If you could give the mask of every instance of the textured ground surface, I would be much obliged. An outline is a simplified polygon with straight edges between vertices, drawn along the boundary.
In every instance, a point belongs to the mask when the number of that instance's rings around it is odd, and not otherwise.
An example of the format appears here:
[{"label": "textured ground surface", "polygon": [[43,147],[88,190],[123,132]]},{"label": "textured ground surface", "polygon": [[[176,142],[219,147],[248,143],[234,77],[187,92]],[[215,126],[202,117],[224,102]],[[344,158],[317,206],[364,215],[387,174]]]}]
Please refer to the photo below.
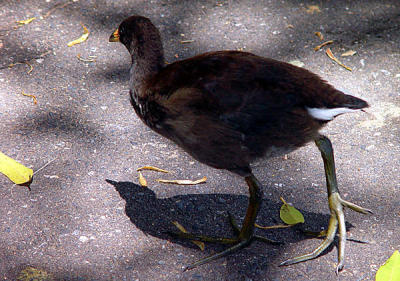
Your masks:
[{"label": "textured ground surface", "polygon": [[[399,247],[400,173],[400,7],[398,1],[318,1],[319,12],[307,7],[317,2],[305,1],[102,1],[1,0],[0,8],[0,150],[36,170],[52,159],[57,159],[36,175],[30,191],[23,187],[13,187],[5,177],[0,176],[0,280],[15,280],[20,271],[28,266],[44,270],[59,280],[372,280],[378,267]],[[256,232],[286,242],[283,246],[265,245],[257,242],[243,251],[187,272],[182,272],[183,266],[223,248],[209,244],[203,253],[191,243],[172,239],[163,231],[175,229],[171,222],[177,220],[190,231],[215,235],[231,234],[226,215],[228,210],[238,219],[243,217],[247,204],[247,188],[241,179],[226,172],[212,169],[196,162],[174,145],[147,129],[135,115],[129,103],[127,83],[130,63],[128,53],[122,45],[108,43],[108,37],[122,19],[132,14],[149,16],[160,29],[164,42],[167,62],[173,61],[207,51],[225,49],[241,49],[285,61],[298,60],[336,86],[367,100],[372,105],[367,114],[359,113],[339,117],[324,130],[334,143],[339,184],[344,198],[373,210],[374,215],[366,216],[347,211],[350,237],[370,241],[369,245],[348,242],[345,270],[338,277],[333,273],[338,250],[334,245],[319,258],[309,262],[282,268],[277,265],[285,259],[313,249],[320,241],[308,238],[295,229]],[[258,221],[262,225],[279,224],[280,195],[304,213],[308,229],[319,230],[327,225],[328,214],[323,167],[317,148],[311,144],[283,158],[259,161],[253,170],[265,187],[265,197]],[[355,50],[356,55],[340,59],[354,70],[348,71],[329,60],[324,51],[314,52],[313,47],[322,42],[314,35],[316,31],[322,32],[327,40],[336,40],[330,47],[338,58],[344,51]],[[138,186],[136,168],[144,165],[155,165],[175,172],[170,176],[146,171],[149,189]],[[190,187],[158,184],[156,178],[197,178],[208,176],[207,184]],[[82,44],[67,48],[66,43],[82,35],[81,22],[90,30],[89,40]],[[38,17],[33,22],[14,30],[15,21]],[[96,62],[84,62],[77,59],[78,53],[84,58],[96,55]],[[32,99],[22,95],[21,91],[37,96],[38,104],[34,105]],[[18,64],[9,69],[8,64],[26,61],[33,66],[32,73],[28,64]],[[183,45],[181,40],[195,40]]]}]

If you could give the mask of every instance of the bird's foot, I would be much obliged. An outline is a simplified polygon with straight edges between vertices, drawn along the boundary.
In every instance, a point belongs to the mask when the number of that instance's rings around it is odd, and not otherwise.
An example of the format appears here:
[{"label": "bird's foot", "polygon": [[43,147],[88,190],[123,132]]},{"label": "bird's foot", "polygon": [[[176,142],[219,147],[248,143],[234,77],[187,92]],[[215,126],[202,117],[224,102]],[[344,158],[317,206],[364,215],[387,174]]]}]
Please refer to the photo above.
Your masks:
[{"label": "bird's foot", "polygon": [[268,243],[275,244],[282,244],[282,242],[271,240],[257,235],[251,234],[246,237],[242,237],[243,229],[240,229],[233,217],[229,214],[230,223],[236,235],[234,238],[222,238],[212,237],[183,232],[175,233],[169,233],[182,238],[197,241],[208,242],[212,243],[225,244],[229,244],[234,245],[225,250],[202,259],[185,267],[184,271],[192,269],[198,266],[209,262],[228,255],[232,253],[248,246],[255,240]]},{"label": "bird's foot", "polygon": [[313,252],[284,261],[279,265],[284,266],[289,265],[313,259],[319,256],[333,241],[339,226],[338,264],[336,268],[336,273],[343,269],[344,263],[344,259],[346,236],[346,231],[345,220],[344,216],[343,207],[347,207],[357,212],[365,214],[372,213],[372,211],[361,207],[345,200],[340,197],[339,193],[335,192],[329,196],[329,206],[331,214],[329,224],[326,235],[325,239],[323,241]]}]

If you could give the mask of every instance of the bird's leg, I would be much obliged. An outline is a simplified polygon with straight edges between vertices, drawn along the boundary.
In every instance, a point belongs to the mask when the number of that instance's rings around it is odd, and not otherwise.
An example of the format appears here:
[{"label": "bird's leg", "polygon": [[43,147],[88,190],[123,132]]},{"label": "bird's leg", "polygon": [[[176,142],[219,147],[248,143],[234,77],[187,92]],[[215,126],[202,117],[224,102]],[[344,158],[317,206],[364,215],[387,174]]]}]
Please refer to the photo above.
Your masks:
[{"label": "bird's leg", "polygon": [[344,257],[346,238],[346,231],[343,207],[347,207],[362,214],[373,213],[369,210],[342,199],[339,193],[336,176],[333,149],[330,140],[324,136],[320,136],[315,142],[321,153],[323,159],[325,171],[328,196],[329,208],[331,213],[328,227],[325,239],[323,241],[313,252],[284,261],[281,265],[289,265],[309,260],[318,257],[333,241],[337,230],[339,227],[338,263],[336,270],[337,273],[344,267]]},{"label": "bird's leg", "polygon": [[238,226],[231,215],[230,218],[231,223],[238,237],[233,238],[216,238],[186,233],[181,233],[177,236],[184,238],[194,240],[198,240],[206,242],[229,244],[234,244],[233,246],[223,251],[200,260],[186,267],[185,270],[188,270],[211,261],[230,254],[249,245],[254,240],[272,243],[280,243],[258,236],[254,235],[255,222],[262,200],[262,194],[261,185],[253,174],[245,177],[246,182],[249,188],[250,198],[245,218],[241,229]]}]

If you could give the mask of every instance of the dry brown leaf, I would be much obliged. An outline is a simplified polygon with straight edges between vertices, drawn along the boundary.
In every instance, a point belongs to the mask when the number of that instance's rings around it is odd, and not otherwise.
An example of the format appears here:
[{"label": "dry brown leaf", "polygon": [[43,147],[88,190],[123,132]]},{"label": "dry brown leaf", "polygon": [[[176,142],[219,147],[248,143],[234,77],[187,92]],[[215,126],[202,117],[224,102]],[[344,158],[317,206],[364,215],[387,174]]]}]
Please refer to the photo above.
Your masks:
[{"label": "dry brown leaf", "polygon": [[169,171],[156,167],[152,166],[145,166],[138,168],[137,171],[146,170],[151,170],[164,173],[169,173]]},{"label": "dry brown leaf", "polygon": [[143,187],[147,187],[147,181],[144,177],[140,171],[139,172],[139,184]]},{"label": "dry brown leaf", "polygon": [[314,48],[314,51],[318,51],[320,49],[325,46],[333,43],[334,41],[332,40],[328,40],[330,41],[323,42],[323,43],[319,45]]},{"label": "dry brown leaf", "polygon": [[322,41],[324,38],[323,34],[320,32],[315,32],[314,34]]},{"label": "dry brown leaf", "polygon": [[33,67],[28,61],[24,61],[22,62],[18,62],[9,64],[8,67],[11,68],[15,66],[16,65],[20,64],[24,64],[28,65],[30,69],[28,70],[27,74],[29,74],[33,71]]},{"label": "dry brown leaf", "polygon": [[308,5],[306,11],[309,14],[320,13],[321,11],[318,5]]},{"label": "dry brown leaf", "polygon": [[293,29],[294,27],[294,25],[290,24],[289,25],[288,23],[287,28],[289,28]]},{"label": "dry brown leaf", "polygon": [[333,54],[330,48],[327,48],[326,53],[330,59],[331,59],[341,66],[350,71],[351,71],[353,70],[349,67],[348,67],[339,61]]},{"label": "dry brown leaf", "polygon": [[84,32],[81,37],[68,43],[67,46],[70,47],[72,46],[83,42],[86,41],[89,35],[89,32],[87,28],[82,24],[82,26],[84,30]]},{"label": "dry brown leaf", "polygon": [[157,179],[158,182],[163,183],[173,184],[184,185],[194,185],[206,182],[207,178],[205,177],[202,178],[198,180],[171,180]]},{"label": "dry brown leaf", "polygon": [[350,51],[347,51],[341,54],[342,57],[352,56],[356,54],[357,52],[353,50],[348,50]]},{"label": "dry brown leaf", "polygon": [[[184,233],[188,233],[186,229],[178,222],[176,221],[171,222],[182,232]],[[202,250],[200,251],[204,251],[205,247],[205,245],[202,241],[190,240]]]},{"label": "dry brown leaf", "polygon": [[37,103],[37,99],[35,95],[23,93],[25,92],[23,91],[22,90],[21,94],[28,97],[32,97],[33,99],[34,104],[36,105]]}]

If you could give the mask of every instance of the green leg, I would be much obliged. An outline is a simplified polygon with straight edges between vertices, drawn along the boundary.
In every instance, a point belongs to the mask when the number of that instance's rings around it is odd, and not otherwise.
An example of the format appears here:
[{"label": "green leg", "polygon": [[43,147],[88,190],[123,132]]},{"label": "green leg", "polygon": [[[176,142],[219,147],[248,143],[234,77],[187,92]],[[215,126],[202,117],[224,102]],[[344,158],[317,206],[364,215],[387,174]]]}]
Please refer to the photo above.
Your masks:
[{"label": "green leg", "polygon": [[186,233],[179,233],[178,236],[187,239],[194,240],[198,240],[206,242],[229,244],[234,244],[233,246],[223,251],[200,260],[186,267],[185,270],[188,270],[198,266],[228,255],[251,244],[254,239],[265,242],[277,243],[279,242],[272,241],[265,238],[254,235],[255,222],[262,200],[262,194],[261,185],[253,174],[245,177],[246,182],[249,188],[250,197],[249,199],[249,203],[242,228],[239,228],[233,218],[230,216],[231,223],[238,237],[233,238],[216,238]]},{"label": "green leg", "polygon": [[324,136],[320,136],[315,142],[321,153],[323,159],[325,171],[329,206],[331,215],[330,218],[326,237],[320,245],[311,253],[293,258],[283,262],[281,265],[288,265],[297,263],[315,258],[321,254],[333,241],[337,231],[339,229],[338,263],[336,270],[337,273],[344,267],[344,258],[346,238],[346,231],[343,207],[347,207],[355,211],[365,214],[372,213],[369,209],[365,209],[350,202],[343,200],[340,196],[337,184],[335,169],[334,157],[332,145],[329,139]]}]

